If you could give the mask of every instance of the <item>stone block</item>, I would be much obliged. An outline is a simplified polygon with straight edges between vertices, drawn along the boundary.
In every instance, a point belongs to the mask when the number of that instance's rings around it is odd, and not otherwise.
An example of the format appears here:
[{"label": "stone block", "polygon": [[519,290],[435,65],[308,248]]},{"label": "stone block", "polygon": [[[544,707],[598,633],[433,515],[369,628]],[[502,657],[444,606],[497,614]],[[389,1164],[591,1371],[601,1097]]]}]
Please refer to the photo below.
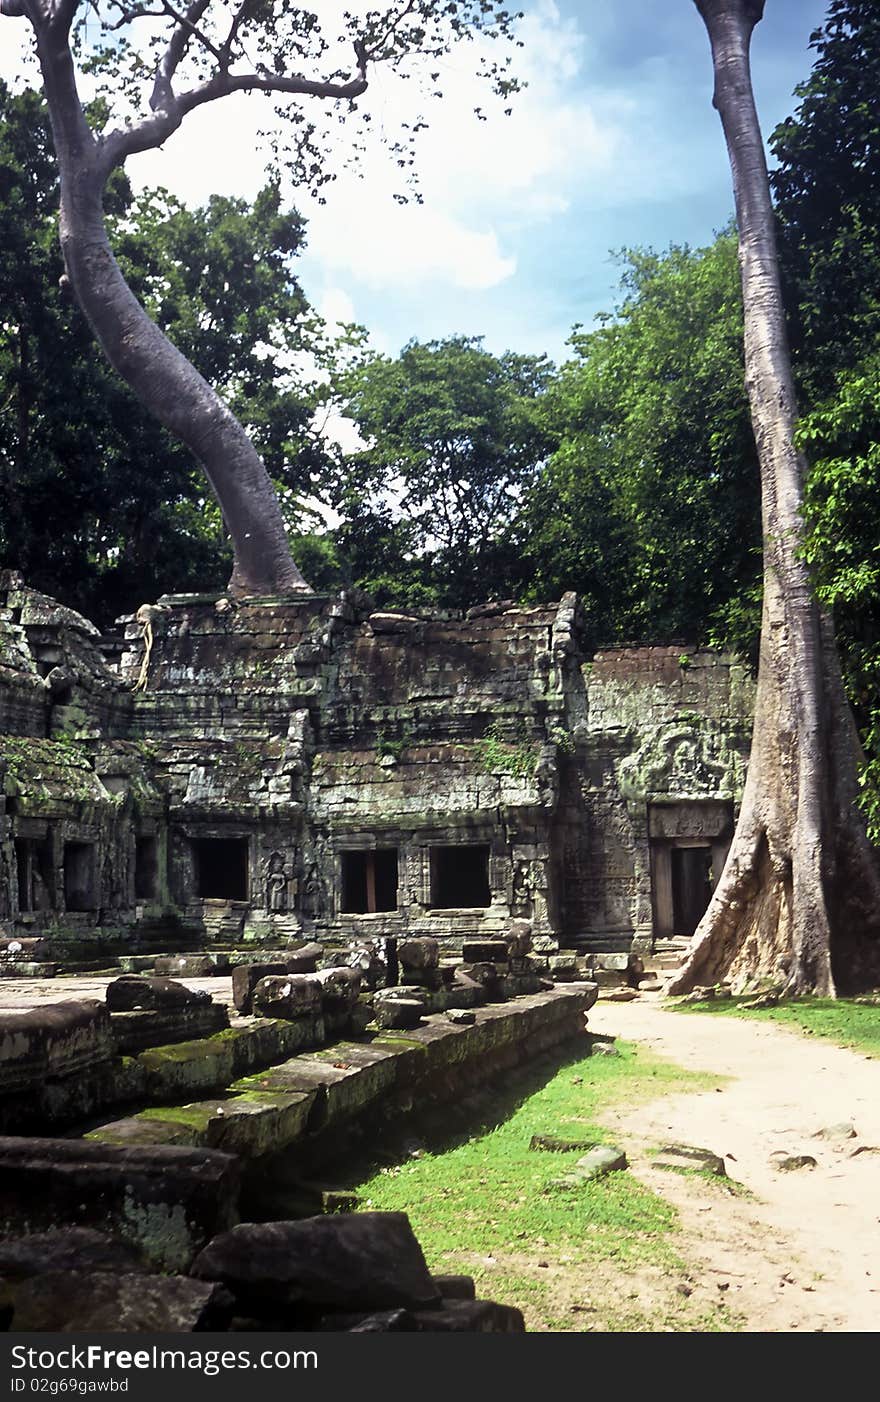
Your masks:
[{"label": "stone block", "polygon": [[288,971],[286,963],[279,962],[275,963],[258,963],[237,965],[232,971],[232,989],[234,1006],[241,1015],[250,1015],[253,1010],[253,995],[255,987],[263,978],[270,977],[284,976]]},{"label": "stone block", "polygon": [[51,1232],[37,1232],[30,1235],[6,1238],[0,1242],[0,1279],[5,1281],[30,1278],[50,1272],[81,1270],[92,1272],[106,1271],[117,1273],[137,1271],[144,1266],[142,1254],[130,1244],[95,1229],[83,1227],[63,1227]]},{"label": "stone block", "polygon": [[443,1309],[416,1311],[415,1315],[420,1333],[444,1332],[453,1333],[525,1333],[525,1323],[520,1309],[485,1300],[452,1299],[443,1301]]},{"label": "stone block", "polygon": [[34,1009],[25,1013],[0,1015],[0,1094],[7,1095],[32,1090],[42,1092],[45,1083],[77,1077],[109,1063],[114,1054],[109,1013],[106,1006],[97,1000],[71,1000]]},{"label": "stone block", "polygon": [[87,1270],[53,1271],[8,1287],[0,1295],[13,1305],[11,1328],[21,1332],[154,1333],[184,1333],[224,1329],[232,1316],[232,1299],[222,1286],[178,1276],[94,1273]]},{"label": "stone block", "polygon": [[232,1292],[240,1309],[247,1311],[302,1303],[344,1310],[406,1308],[422,1309],[439,1304],[439,1295],[407,1216],[401,1212],[322,1215],[299,1221],[240,1225],[214,1239],[195,1259],[190,1272],[196,1279],[223,1282]]},{"label": "stone block", "polygon": [[350,1011],[356,1004],[360,993],[361,977],[360,970],[344,966],[337,966],[318,971],[314,976],[321,988],[321,1001],[325,1011]]},{"label": "stone block", "polygon": [[316,975],[286,974],[282,976],[265,977],[258,981],[253,990],[252,997],[253,1010],[256,1016],[292,1020],[310,1018],[320,1013],[324,988]]},{"label": "stone block", "polygon": [[417,996],[417,990],[387,990],[375,996],[373,1008],[375,1020],[382,1030],[402,1030],[417,1027],[428,1009],[425,1000]]},{"label": "stone block", "polygon": [[474,1279],[470,1276],[449,1274],[445,1275],[434,1273],[433,1279],[438,1292],[444,1301],[452,1299],[476,1300],[476,1292]]},{"label": "stone block", "polygon": [[529,953],[532,947],[532,928],[529,921],[512,921],[508,927],[505,937],[508,953],[508,957],[512,960],[524,959]]},{"label": "stone block", "polygon": [[723,1158],[713,1151],[684,1144],[671,1144],[663,1147],[652,1162],[654,1167],[682,1172],[702,1172],[717,1176],[727,1176]]},{"label": "stone block", "polygon": [[406,973],[417,975],[429,970],[436,970],[439,966],[440,961],[439,944],[437,940],[429,937],[420,937],[398,941],[397,953],[400,969]]},{"label": "stone block", "polygon": [[212,976],[218,972],[218,966],[213,958],[206,955],[170,955],[157,958],[154,964],[154,972],[158,975],[182,977],[201,977]]},{"label": "stone block", "polygon": [[303,945],[287,954],[284,960],[287,972],[299,974],[309,974],[315,972],[324,953],[323,946],[315,942]]},{"label": "stone block", "polygon": [[154,1268],[171,1271],[185,1270],[198,1251],[214,1236],[230,1227],[237,1214],[239,1170],[236,1160],[223,1153],[174,1147],[122,1148],[84,1140],[2,1137],[0,1141],[0,1233],[7,1235],[51,1231],[72,1226],[99,1228],[135,1246]]},{"label": "stone block", "polygon": [[138,1009],[165,1009],[209,1003],[212,999],[207,991],[190,989],[175,980],[162,976],[151,977],[128,974],[114,980],[107,986],[105,994],[107,1005],[111,1012],[131,1011]]},{"label": "stone block", "polygon": [[203,1002],[196,1002],[176,1007],[136,1010],[128,1012],[111,1013],[111,1029],[115,1051],[122,1056],[132,1056],[149,1048],[168,1046],[199,1038],[211,1036],[226,1029],[229,1023],[227,1007],[207,999]]}]

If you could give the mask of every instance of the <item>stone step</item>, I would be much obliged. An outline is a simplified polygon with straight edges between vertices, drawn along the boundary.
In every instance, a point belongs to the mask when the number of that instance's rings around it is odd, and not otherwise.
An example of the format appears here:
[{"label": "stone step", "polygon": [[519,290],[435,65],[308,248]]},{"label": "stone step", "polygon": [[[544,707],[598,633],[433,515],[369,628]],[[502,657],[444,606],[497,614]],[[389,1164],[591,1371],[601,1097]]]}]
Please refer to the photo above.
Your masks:
[{"label": "stone step", "polygon": [[17,961],[4,962],[0,967],[0,978],[54,978],[58,971],[58,964],[49,962],[21,960]]},{"label": "stone step", "polygon": [[452,1024],[441,1014],[426,1019],[421,1026],[401,1034],[387,1032],[300,1052],[236,1078],[229,1072],[238,1029],[198,1042],[145,1052],[135,1060],[162,1074],[152,1082],[153,1098],[175,1085],[170,1066],[181,1065],[190,1084],[201,1076],[215,1081],[226,1074],[223,1094],[177,1099],[106,1123],[88,1132],[87,1140],[117,1147],[145,1148],[158,1145],[220,1150],[250,1161],[285,1151],[308,1134],[353,1120],[391,1095],[413,1099],[421,1085],[445,1082],[451,1072],[468,1064],[477,1078],[498,1051],[524,1049],[532,1038],[550,1045],[583,1029],[583,1013],[593,1000],[583,985],[519,998],[514,1002],[477,1009],[473,1025]]}]

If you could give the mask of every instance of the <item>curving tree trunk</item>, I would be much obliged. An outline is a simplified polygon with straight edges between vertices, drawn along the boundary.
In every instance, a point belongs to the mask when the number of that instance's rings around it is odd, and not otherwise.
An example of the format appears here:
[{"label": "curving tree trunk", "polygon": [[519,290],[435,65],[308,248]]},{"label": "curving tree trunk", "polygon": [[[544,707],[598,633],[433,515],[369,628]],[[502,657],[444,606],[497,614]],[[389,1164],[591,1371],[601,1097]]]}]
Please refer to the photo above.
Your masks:
[{"label": "curving tree trunk", "polygon": [[764,10],[764,0],[694,0],[709,31],[715,74],[714,102],[721,116],[733,173],[744,305],[746,379],[760,464],[764,547],[764,605],[752,750],[742,808],[725,869],[684,962],[666,987],[673,994],[726,978],[737,988],[773,983],[790,992],[834,996],[837,986],[854,986],[875,974],[880,943],[880,879],[876,859],[856,804],[858,740],[844,692],[831,623],[816,603],[807,567],[799,554],[806,464],[792,437],[797,413],[784,316],[766,161],[752,89],[749,60],[750,37]]},{"label": "curving tree trunk", "polygon": [[219,504],[233,545],[234,565],[228,589],[235,595],[285,594],[310,589],[292,560],[277,495],[262,461],[247,434],[221,398],[155,324],[129,288],[108,242],[103,209],[103,192],[110,173],[120,163],[118,150],[92,133],[83,115],[69,44],[69,26],[57,12],[43,11],[37,3],[25,3],[24,10],[33,25],[60,175],[60,237],[67,275],[71,288],[108,360],[150,412],[191,450],[203,468]]}]

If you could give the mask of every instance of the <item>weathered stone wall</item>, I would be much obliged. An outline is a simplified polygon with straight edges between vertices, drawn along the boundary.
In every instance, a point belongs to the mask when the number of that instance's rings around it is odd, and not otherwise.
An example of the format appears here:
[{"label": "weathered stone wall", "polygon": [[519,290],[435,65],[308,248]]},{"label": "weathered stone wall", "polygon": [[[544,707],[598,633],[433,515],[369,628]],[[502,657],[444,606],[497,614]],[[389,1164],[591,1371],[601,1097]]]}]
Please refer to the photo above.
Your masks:
[{"label": "weathered stone wall", "polygon": [[578,752],[568,764],[560,815],[561,840],[564,846],[565,906],[572,927],[609,940],[647,942],[657,930],[657,844],[662,838],[703,841],[713,848],[716,880],[744,785],[753,702],[753,683],[743,664],[733,657],[686,649],[656,647],[604,651],[583,666],[586,720],[578,729]]},{"label": "weathered stone wall", "polygon": [[[513,918],[530,920],[534,934],[569,944],[642,941],[681,920],[681,849],[689,844],[719,862],[742,787],[751,701],[751,681],[733,659],[666,648],[606,651],[587,663],[579,646],[579,609],[573,594],[547,607],[483,606],[462,620],[377,613],[361,594],[232,602],[212,596],[167,596],[126,621],[124,645],[100,639],[91,624],[6,575],[0,581],[0,928],[13,943],[40,936],[39,959],[101,956],[113,948],[261,945],[280,947],[306,933],[327,941],[366,941],[380,934],[428,934],[448,943],[501,931]],[[19,966],[24,955],[7,944],[5,959]]]}]

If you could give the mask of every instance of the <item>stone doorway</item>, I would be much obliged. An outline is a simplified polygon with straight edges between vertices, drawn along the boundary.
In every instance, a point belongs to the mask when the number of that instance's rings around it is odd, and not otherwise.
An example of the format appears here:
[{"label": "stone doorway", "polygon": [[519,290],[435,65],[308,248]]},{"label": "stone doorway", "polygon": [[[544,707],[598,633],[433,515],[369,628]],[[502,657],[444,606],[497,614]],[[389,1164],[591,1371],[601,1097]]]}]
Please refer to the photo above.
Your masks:
[{"label": "stone doorway", "polygon": [[712,850],[709,843],[693,846],[673,846],[670,851],[671,869],[672,921],[674,936],[689,936],[693,934],[708,905],[714,886],[712,866]]},{"label": "stone doorway", "polygon": [[690,936],[697,927],[723,869],[733,830],[733,807],[729,802],[691,800],[650,804],[649,827],[654,940]]}]

